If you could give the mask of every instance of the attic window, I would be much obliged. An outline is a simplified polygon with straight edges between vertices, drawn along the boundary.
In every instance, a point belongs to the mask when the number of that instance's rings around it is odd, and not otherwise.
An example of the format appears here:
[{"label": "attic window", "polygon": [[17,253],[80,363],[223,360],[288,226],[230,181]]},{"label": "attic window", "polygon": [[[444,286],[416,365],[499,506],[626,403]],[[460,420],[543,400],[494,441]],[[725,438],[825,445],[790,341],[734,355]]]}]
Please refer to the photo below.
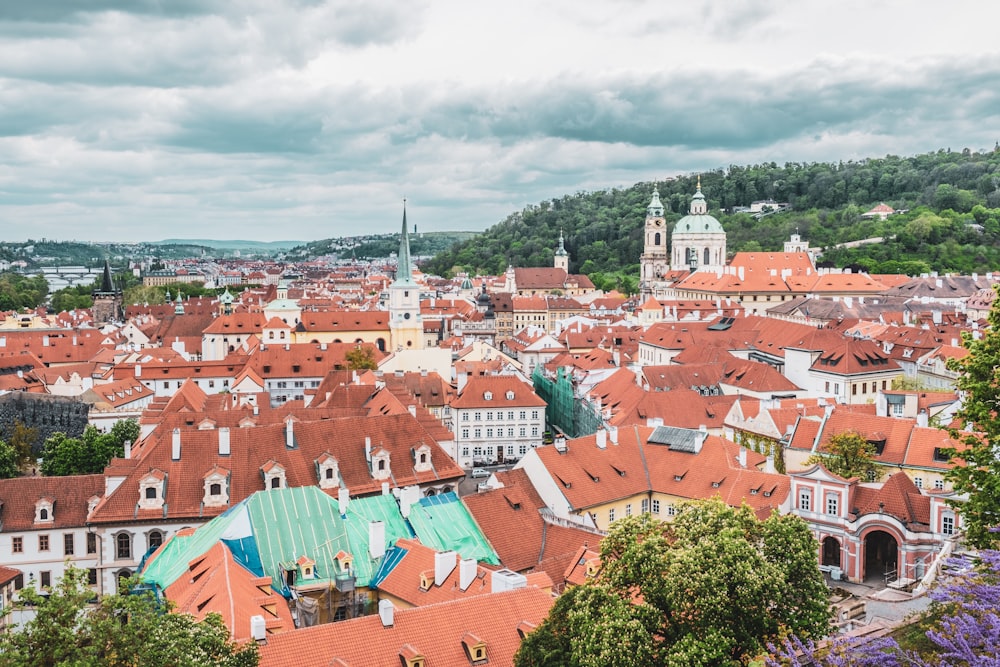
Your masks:
[{"label": "attic window", "polygon": [[488,400],[492,400],[493,397],[492,392],[486,391],[488,392],[484,392],[484,399],[490,401]]},{"label": "attic window", "polygon": [[674,481],[679,482],[683,480],[686,474],[686,470],[684,473],[674,475]]},{"label": "attic window", "polygon": [[951,458],[944,452],[943,448],[935,447],[933,451],[933,460],[937,462],[948,462]]},{"label": "attic window", "polygon": [[514,398],[514,392],[509,390],[506,394],[506,399],[509,400],[513,400]]}]

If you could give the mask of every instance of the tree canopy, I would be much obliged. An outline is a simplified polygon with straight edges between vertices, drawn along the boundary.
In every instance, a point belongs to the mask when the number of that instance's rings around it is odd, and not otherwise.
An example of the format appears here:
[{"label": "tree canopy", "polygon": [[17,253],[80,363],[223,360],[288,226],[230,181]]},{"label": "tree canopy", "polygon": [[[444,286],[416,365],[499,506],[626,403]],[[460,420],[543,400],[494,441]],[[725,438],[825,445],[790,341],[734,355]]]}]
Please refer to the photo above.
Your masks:
[{"label": "tree canopy", "polygon": [[123,457],[125,441],[136,442],[139,434],[139,426],[135,420],[120,420],[114,425],[109,433],[102,433],[92,425],[88,425],[80,438],[72,438],[61,432],[57,432],[45,440],[41,456],[41,471],[44,476],[60,476],[101,473],[113,457]]},{"label": "tree canopy", "polygon": [[775,515],[761,522],[750,507],[731,508],[718,499],[684,504],[672,523],[663,523],[645,514],[615,521],[601,547],[602,571],[593,581],[564,593],[541,626],[524,640],[514,663],[519,667],[564,665],[568,667],[742,665],[764,652],[767,643],[790,631],[805,637],[823,636],[829,629],[830,612],[827,589],[818,568],[816,542],[806,524],[796,517]]},{"label": "tree canopy", "polygon": [[257,646],[251,643],[241,645],[230,641],[228,630],[219,615],[210,615],[199,623],[192,615],[172,613],[149,592],[108,595],[101,597],[91,606],[95,594],[87,587],[87,571],[70,566],[56,585],[44,596],[30,587],[21,590],[19,606],[34,608],[36,615],[22,626],[0,634],[0,663],[7,667],[131,667],[138,665],[168,665],[176,667],[254,667],[259,661]]},{"label": "tree canopy", "polygon": [[847,479],[854,477],[860,478],[864,481],[877,481],[879,469],[875,460],[876,452],[875,446],[856,432],[847,431],[834,435],[828,444],[825,452],[815,454],[807,460],[807,464],[822,464],[827,470]]},{"label": "tree canopy", "polygon": [[996,299],[988,316],[989,326],[979,339],[963,332],[963,344],[970,352],[964,359],[951,360],[948,367],[959,372],[956,388],[965,396],[960,408],[956,413],[956,422],[971,429],[951,429],[951,436],[965,446],[947,450],[954,464],[946,474],[956,492],[968,496],[959,505],[967,538],[975,546],[982,547],[1000,544],[1000,534],[992,530],[1000,526],[1000,451],[996,448],[1000,438],[1000,412],[998,408],[998,388],[1000,384],[1000,299]]}]

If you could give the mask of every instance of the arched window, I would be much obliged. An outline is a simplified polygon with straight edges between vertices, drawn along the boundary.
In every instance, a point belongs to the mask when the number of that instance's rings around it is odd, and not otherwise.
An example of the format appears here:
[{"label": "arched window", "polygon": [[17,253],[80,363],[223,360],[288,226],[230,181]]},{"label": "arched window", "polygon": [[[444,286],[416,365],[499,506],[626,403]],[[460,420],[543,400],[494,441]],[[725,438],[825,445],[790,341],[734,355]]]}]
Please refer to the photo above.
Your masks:
[{"label": "arched window", "polygon": [[703,254],[704,258],[704,265],[709,265],[710,263],[710,253],[709,248],[706,247]]},{"label": "arched window", "polygon": [[334,475],[334,469],[329,467],[325,469],[325,478],[329,480],[332,480]]},{"label": "arched window", "polygon": [[44,508],[42,508],[39,513],[39,516],[40,520],[44,521],[48,520],[48,510]]},{"label": "arched window", "polygon": [[155,487],[150,487],[145,488],[145,498],[149,500],[155,500],[157,497],[157,491]]},{"label": "arched window", "polygon": [[116,559],[121,560],[127,560],[132,558],[132,551],[131,547],[132,539],[130,534],[126,532],[121,532],[116,537]]},{"label": "arched window", "polygon": [[378,462],[378,470],[383,471],[385,470],[385,460],[381,458]]},{"label": "arched window", "polygon": [[661,233],[657,232],[654,237],[654,245],[658,247],[661,243]]},{"label": "arched window", "polygon": [[222,488],[220,483],[211,483],[209,491],[210,495],[215,496],[221,495]]},{"label": "arched window", "polygon": [[381,338],[377,338],[376,345],[379,351],[384,352],[385,352],[386,348],[386,343],[385,339]]},{"label": "arched window", "polygon": [[159,531],[154,530],[149,533],[148,539],[148,543],[149,549],[155,550],[161,546],[163,542],[163,534]]},{"label": "arched window", "polygon": [[281,481],[280,477],[276,476],[272,477],[271,481],[271,485],[270,485],[272,489],[277,489],[281,488]]}]

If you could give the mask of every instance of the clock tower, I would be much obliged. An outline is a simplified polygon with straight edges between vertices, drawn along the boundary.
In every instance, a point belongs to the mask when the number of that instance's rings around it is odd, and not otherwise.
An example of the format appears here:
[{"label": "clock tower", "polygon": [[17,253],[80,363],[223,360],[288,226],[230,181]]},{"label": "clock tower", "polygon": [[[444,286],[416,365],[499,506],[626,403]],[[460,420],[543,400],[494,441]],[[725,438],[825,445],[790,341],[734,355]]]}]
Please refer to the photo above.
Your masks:
[{"label": "clock tower", "polygon": [[424,345],[423,323],[420,311],[420,285],[413,281],[405,204],[404,199],[401,240],[398,256],[396,278],[389,287],[389,302],[391,345],[394,350],[411,349],[423,349]]},{"label": "clock tower", "polygon": [[662,282],[662,277],[669,269],[669,258],[667,242],[666,222],[664,216],[664,208],[660,201],[658,190],[654,187],[652,198],[647,208],[647,212],[644,228],[644,248],[640,260],[640,293],[642,298],[646,299],[654,295],[656,284]]}]

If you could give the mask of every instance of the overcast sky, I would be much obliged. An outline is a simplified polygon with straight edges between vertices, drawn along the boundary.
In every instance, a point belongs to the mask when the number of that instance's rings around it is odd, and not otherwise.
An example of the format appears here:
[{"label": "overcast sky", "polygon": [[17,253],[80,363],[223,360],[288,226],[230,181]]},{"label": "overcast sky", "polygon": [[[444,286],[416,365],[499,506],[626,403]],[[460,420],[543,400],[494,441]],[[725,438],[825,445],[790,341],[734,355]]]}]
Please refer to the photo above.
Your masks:
[{"label": "overcast sky", "polygon": [[1000,8],[982,0],[921,1],[718,0],[714,2],[663,0],[13,0],[0,3],[0,239],[155,240],[170,238],[283,240],[398,231],[404,196],[410,221],[421,230],[483,230],[524,206],[554,197],[737,164],[911,155],[941,148],[991,149],[1000,137],[1000,48],[996,34]]}]

